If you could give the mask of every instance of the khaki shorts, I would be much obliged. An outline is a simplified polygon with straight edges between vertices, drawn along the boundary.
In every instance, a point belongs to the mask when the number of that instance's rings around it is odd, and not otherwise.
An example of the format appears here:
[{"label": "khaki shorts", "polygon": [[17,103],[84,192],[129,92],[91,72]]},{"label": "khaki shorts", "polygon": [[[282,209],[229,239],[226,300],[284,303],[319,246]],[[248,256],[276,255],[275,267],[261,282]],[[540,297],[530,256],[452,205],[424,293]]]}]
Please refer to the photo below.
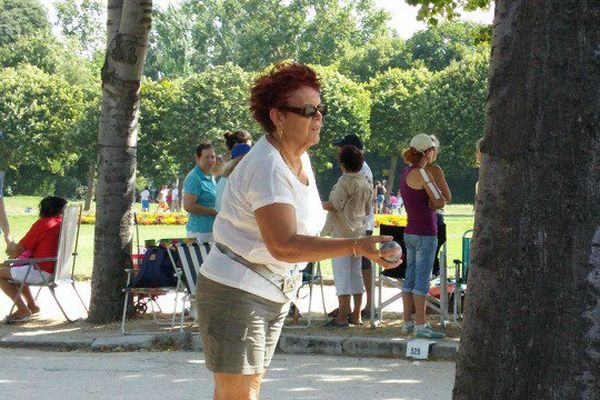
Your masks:
[{"label": "khaki shorts", "polygon": [[207,278],[200,274],[198,278],[196,298],[198,313],[198,321],[207,367],[211,372],[250,375],[262,373],[269,366],[281,333],[284,321],[289,309],[289,303],[277,303],[238,289],[223,285]]}]

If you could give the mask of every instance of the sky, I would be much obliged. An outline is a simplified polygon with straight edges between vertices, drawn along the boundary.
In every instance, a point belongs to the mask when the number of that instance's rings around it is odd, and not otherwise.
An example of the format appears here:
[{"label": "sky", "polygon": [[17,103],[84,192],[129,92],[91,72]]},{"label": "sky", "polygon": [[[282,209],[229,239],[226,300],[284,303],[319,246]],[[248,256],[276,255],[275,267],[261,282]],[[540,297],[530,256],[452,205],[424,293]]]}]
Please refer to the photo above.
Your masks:
[{"label": "sky", "polygon": [[[390,12],[392,16],[390,23],[390,27],[396,30],[402,38],[409,38],[413,33],[426,27],[425,23],[416,20],[418,9],[419,8],[407,5],[403,0],[376,0],[376,4],[380,7]],[[470,13],[462,13],[461,19],[491,24],[493,17],[493,6],[488,10],[482,10]],[[153,4],[158,7],[163,8],[167,7],[169,4],[178,2],[175,0],[153,0]],[[55,18],[52,5],[54,0],[41,0],[44,5],[48,8],[51,19]]]}]

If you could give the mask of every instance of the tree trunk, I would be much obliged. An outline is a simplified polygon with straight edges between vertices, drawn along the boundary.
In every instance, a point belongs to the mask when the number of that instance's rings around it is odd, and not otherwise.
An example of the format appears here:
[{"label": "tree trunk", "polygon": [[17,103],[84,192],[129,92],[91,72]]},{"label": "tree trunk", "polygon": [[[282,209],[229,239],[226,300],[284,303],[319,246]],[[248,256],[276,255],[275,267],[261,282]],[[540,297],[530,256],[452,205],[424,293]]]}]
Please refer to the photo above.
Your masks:
[{"label": "tree trunk", "polygon": [[122,292],[126,276],[123,270],[131,265],[131,245],[132,207],[134,199],[138,121],[140,98],[140,85],[147,48],[152,6],[152,0],[109,0],[107,22],[108,31],[106,59],[102,70],[103,94],[98,141],[99,167],[96,215],[94,261],[89,321],[96,323],[110,322],[119,319],[122,307]]},{"label": "tree trunk", "polygon": [[178,195],[178,200],[177,211],[181,212],[183,208],[182,206],[183,200],[183,188],[185,177],[180,175],[177,179]]},{"label": "tree trunk", "polygon": [[456,373],[453,399],[600,399],[600,67],[600,2],[589,0],[496,0],[485,139],[482,147],[484,158],[480,173],[480,198],[477,210],[465,321]]},{"label": "tree trunk", "polygon": [[388,174],[388,179],[386,187],[387,192],[390,196],[394,193],[392,193],[394,185],[397,166],[398,161],[398,157],[399,156],[395,155],[390,157],[390,164]]},{"label": "tree trunk", "polygon": [[84,211],[88,211],[90,210],[94,192],[94,182],[96,171],[96,167],[97,163],[91,163],[88,169],[87,184],[87,189],[85,202],[84,207]]}]

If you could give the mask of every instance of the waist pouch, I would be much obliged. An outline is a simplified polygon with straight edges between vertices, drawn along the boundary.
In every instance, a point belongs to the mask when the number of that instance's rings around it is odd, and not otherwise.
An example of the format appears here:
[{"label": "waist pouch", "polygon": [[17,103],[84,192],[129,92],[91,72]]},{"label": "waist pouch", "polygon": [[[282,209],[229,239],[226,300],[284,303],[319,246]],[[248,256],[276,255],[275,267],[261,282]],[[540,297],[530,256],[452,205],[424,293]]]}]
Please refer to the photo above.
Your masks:
[{"label": "waist pouch", "polygon": [[253,263],[234,252],[227,246],[219,242],[215,242],[215,246],[224,254],[233,260],[245,266],[279,289],[290,301],[296,301],[296,295],[297,289],[302,285],[302,274],[298,271],[290,271],[289,276],[283,277],[271,271],[266,265],[262,264]]}]

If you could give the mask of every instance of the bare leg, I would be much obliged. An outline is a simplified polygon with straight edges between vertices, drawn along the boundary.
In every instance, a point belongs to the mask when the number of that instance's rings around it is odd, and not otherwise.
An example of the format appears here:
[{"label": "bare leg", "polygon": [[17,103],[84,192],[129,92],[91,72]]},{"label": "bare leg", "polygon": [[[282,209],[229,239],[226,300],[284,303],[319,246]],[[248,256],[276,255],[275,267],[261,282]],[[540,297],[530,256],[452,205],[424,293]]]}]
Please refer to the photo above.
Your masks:
[{"label": "bare leg", "polygon": [[403,317],[405,322],[409,322],[412,321],[412,317],[414,306],[414,297],[412,293],[408,292],[403,292],[402,294],[403,306]]},{"label": "bare leg", "polygon": [[214,373],[213,375],[215,383],[214,400],[258,400],[262,378],[265,372],[259,374],[249,375],[234,374]]},{"label": "bare leg", "polygon": [[351,313],[350,300],[350,295],[342,295],[338,296],[339,306],[339,310],[335,320],[339,324],[346,324],[348,315]]},{"label": "bare leg", "polygon": [[10,271],[9,268],[0,268],[0,289],[11,299],[16,299],[15,303],[17,308],[16,316],[21,317],[26,316],[30,314],[30,311],[20,296],[17,298],[18,291],[19,285],[12,283],[7,282],[11,279]]},{"label": "bare leg", "polygon": [[29,285],[25,285],[22,291],[23,298],[25,299],[27,306],[32,313],[36,313],[39,312],[39,308],[37,305],[33,296]]},{"label": "bare leg", "polygon": [[371,290],[372,276],[372,272],[371,268],[361,269],[363,281],[366,291],[366,304],[365,308],[369,313],[371,309]]},{"label": "bare leg", "polygon": [[426,297],[421,295],[414,295],[415,310],[416,316],[416,323],[417,325],[421,325],[425,324],[426,320]]},{"label": "bare leg", "polygon": [[362,323],[361,317],[362,299],[363,297],[362,292],[361,294],[357,294],[353,295],[354,307],[352,312],[351,321],[354,324],[358,324]]}]

